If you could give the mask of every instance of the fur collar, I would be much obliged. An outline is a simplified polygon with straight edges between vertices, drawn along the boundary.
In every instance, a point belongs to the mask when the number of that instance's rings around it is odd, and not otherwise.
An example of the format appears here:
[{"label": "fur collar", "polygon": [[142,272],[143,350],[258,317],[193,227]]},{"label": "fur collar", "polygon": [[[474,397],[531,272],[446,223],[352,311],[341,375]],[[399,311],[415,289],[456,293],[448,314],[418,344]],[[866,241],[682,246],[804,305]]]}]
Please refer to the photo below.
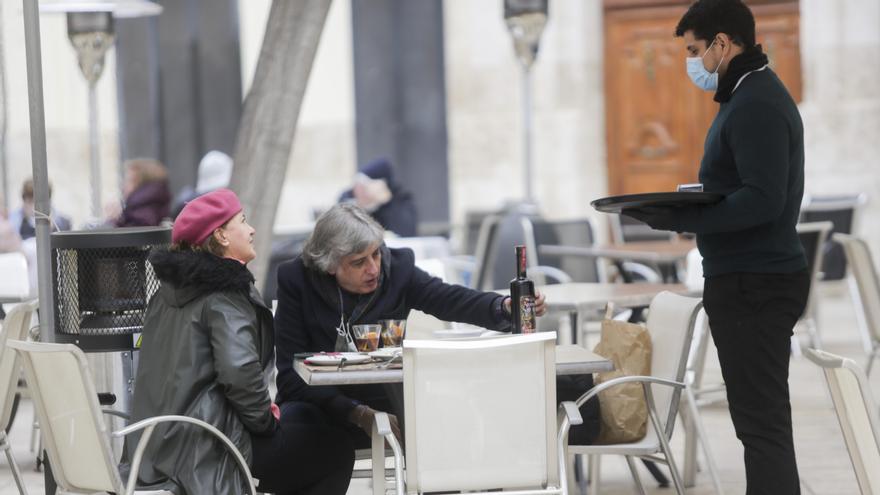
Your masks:
[{"label": "fur collar", "polygon": [[156,275],[163,284],[170,284],[177,289],[189,289],[199,294],[229,291],[238,291],[248,294],[254,281],[254,277],[245,265],[236,260],[222,258],[206,252],[184,251],[173,251],[165,249],[161,249],[153,252],[149,259],[154,268]]}]

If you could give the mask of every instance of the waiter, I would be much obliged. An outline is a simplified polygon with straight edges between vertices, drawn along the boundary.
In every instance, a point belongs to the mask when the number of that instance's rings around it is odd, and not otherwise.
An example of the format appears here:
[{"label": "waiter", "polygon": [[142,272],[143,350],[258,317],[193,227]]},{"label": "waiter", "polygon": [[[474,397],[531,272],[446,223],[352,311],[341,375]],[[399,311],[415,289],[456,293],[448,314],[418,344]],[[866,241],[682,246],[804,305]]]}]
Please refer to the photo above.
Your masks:
[{"label": "waiter", "polygon": [[795,230],[804,188],[804,151],[803,126],[796,104],[768,63],[768,57],[756,43],[754,16],[741,0],[699,0],[694,2],[678,23],[675,34],[685,42],[687,75],[701,90],[712,91],[720,109],[707,133],[699,175],[705,191],[724,194],[719,204],[673,208],[652,207],[622,212],[657,229],[695,233],[703,259],[704,301],[727,390],[729,407],[736,434],[743,444],[748,495],[764,494],[785,495],[801,493],[793,443],[788,381],[790,344],[793,328],[805,309],[810,282],[805,255]]}]

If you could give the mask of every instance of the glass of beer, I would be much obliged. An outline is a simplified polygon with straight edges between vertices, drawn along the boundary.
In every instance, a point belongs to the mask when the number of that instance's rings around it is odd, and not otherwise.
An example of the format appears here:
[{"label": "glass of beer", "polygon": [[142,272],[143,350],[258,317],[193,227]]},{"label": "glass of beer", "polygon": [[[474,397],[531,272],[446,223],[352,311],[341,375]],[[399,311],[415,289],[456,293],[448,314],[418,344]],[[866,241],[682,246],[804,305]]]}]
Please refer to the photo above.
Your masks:
[{"label": "glass of beer", "polygon": [[381,326],[378,324],[363,324],[361,325],[354,325],[351,327],[357,350],[363,352],[369,352],[376,351],[378,347],[381,330]]},{"label": "glass of beer", "polygon": [[405,334],[406,324],[406,320],[400,319],[387,319],[383,320],[380,320],[382,342],[384,347],[400,347]]}]

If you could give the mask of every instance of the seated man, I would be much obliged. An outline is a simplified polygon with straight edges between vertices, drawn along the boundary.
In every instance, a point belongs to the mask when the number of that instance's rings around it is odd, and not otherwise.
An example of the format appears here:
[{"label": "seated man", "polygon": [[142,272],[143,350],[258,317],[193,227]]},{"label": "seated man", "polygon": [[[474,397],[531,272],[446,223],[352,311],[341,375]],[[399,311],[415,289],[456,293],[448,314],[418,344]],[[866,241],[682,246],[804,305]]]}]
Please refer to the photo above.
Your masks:
[{"label": "seated man", "polygon": [[[278,402],[284,415],[296,414],[301,422],[313,421],[334,423],[352,433],[356,445],[366,447],[376,409],[399,413],[403,408],[391,404],[403,395],[387,386],[365,385],[345,387],[307,386],[292,368],[295,353],[348,350],[345,333],[351,325],[377,322],[381,319],[405,319],[411,309],[418,309],[446,321],[459,321],[501,331],[510,331],[510,298],[494,293],[484,293],[460,286],[447,284],[416,267],[412,251],[408,249],[389,249],[383,244],[383,228],[363,210],[349,202],[334,206],[319,218],[301,256],[280,266],[278,272],[278,305],[275,318]],[[537,293],[536,312],[539,316],[545,312],[544,297]],[[397,429],[397,417],[391,416],[392,426]],[[359,433],[357,426],[367,434]]]}]

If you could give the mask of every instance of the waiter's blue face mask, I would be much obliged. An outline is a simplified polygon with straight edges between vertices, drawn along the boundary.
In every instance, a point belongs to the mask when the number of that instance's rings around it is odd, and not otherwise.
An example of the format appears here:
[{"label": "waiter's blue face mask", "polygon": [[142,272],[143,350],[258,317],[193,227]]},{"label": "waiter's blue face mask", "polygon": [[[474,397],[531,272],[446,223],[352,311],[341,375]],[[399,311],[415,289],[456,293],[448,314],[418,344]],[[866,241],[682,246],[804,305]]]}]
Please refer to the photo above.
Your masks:
[{"label": "waiter's blue face mask", "polygon": [[705,91],[713,91],[717,90],[718,84],[718,70],[723,62],[724,58],[723,56],[713,72],[709,72],[704,66],[703,59],[715,43],[714,39],[702,56],[698,57],[687,57],[686,62],[686,67],[688,75],[694,84],[701,89]]}]

